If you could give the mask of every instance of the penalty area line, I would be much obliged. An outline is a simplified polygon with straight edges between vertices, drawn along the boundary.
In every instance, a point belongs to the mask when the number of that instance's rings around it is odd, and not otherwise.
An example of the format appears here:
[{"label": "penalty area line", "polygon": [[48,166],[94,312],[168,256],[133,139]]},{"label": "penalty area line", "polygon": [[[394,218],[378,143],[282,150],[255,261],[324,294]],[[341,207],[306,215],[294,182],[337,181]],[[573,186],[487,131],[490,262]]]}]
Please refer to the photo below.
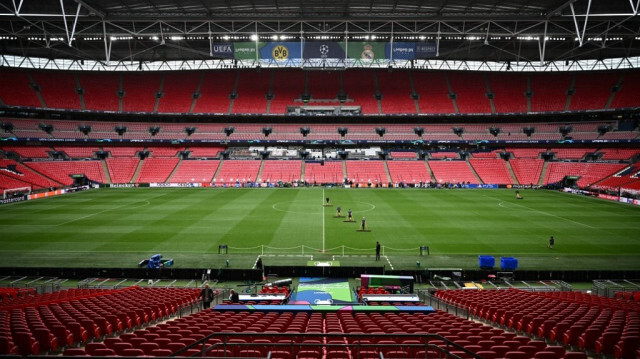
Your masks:
[{"label": "penalty area line", "polygon": [[388,257],[389,256],[384,255],[386,256],[381,256],[385,258],[389,265],[391,270],[395,269],[394,268],[391,262]]}]

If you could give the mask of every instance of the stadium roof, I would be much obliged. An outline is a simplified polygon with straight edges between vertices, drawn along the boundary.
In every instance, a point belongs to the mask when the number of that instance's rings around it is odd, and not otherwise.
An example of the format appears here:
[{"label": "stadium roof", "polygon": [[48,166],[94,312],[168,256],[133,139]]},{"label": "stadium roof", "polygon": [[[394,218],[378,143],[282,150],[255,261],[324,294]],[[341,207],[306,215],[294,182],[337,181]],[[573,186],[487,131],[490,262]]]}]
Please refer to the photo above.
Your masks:
[{"label": "stadium roof", "polygon": [[448,60],[505,62],[509,61],[545,63],[556,61],[636,57],[640,55],[640,19],[637,15],[640,0],[411,0],[345,0],[341,1],[297,0],[70,0],[49,1],[29,0],[0,0],[0,54],[39,58],[86,60],[101,62],[199,60],[212,59],[210,48],[212,42],[284,39],[288,41],[326,40],[331,41],[359,41],[363,40],[432,42],[438,45],[438,59]]}]

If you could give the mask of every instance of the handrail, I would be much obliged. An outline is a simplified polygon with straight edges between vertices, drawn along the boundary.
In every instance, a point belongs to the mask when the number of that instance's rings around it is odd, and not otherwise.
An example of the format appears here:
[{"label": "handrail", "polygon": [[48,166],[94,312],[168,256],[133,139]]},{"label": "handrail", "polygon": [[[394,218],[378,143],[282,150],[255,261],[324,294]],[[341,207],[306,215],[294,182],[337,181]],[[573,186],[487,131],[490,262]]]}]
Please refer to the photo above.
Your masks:
[{"label": "handrail", "polygon": [[432,295],[428,290],[418,290],[418,295],[423,303],[427,304],[439,310],[444,310],[447,312],[466,319],[470,319],[470,313],[469,309],[450,303]]}]

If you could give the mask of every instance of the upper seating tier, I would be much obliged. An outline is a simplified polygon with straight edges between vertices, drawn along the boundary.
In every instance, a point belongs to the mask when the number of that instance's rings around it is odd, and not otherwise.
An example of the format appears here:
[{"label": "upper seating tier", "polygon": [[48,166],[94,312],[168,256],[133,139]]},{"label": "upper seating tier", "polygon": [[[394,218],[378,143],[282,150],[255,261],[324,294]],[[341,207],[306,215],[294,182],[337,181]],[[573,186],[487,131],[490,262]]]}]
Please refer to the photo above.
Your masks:
[{"label": "upper seating tier", "polygon": [[[0,74],[0,102],[10,106],[41,107],[83,110],[80,99],[84,99],[85,110],[139,112],[153,113],[156,108],[158,113],[188,113],[195,102],[193,113],[244,114],[285,114],[287,106],[316,105],[340,106],[338,94],[347,95],[344,106],[360,106],[363,114],[416,114],[416,101],[411,96],[414,90],[420,114],[445,114],[456,113],[455,102],[459,113],[507,113],[596,110],[604,109],[612,98],[609,109],[640,107],[637,95],[639,71],[588,72],[571,74],[563,73],[536,73],[524,74],[447,71],[399,70],[389,71],[357,69],[329,72],[306,71],[299,69],[263,69],[259,71],[252,69],[205,71],[122,73],[76,72],[35,70],[27,72],[3,70]],[[303,103],[302,94],[307,94],[311,100],[307,103]],[[230,96],[235,91],[236,97],[232,104]],[[270,93],[274,96],[269,102],[266,96]],[[494,94],[491,101],[487,96],[488,92]],[[377,101],[375,95],[381,94],[381,100]]]},{"label": "upper seating tier", "polygon": [[42,104],[37,96],[37,92],[33,90],[32,85],[29,79],[26,71],[11,69],[0,69],[0,100],[5,104],[9,106],[38,107],[42,107]]}]

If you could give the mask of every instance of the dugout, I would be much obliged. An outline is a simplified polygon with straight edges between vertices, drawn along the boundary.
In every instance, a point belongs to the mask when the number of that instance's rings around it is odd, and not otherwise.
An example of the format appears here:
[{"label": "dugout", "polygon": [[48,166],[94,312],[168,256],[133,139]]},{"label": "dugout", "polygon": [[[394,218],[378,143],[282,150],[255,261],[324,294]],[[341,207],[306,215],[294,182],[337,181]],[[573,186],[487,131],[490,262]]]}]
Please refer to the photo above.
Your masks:
[{"label": "dugout", "polygon": [[85,186],[89,185],[91,181],[89,179],[86,175],[82,174],[70,174],[69,176],[72,178],[73,182],[73,187],[78,187]]}]

